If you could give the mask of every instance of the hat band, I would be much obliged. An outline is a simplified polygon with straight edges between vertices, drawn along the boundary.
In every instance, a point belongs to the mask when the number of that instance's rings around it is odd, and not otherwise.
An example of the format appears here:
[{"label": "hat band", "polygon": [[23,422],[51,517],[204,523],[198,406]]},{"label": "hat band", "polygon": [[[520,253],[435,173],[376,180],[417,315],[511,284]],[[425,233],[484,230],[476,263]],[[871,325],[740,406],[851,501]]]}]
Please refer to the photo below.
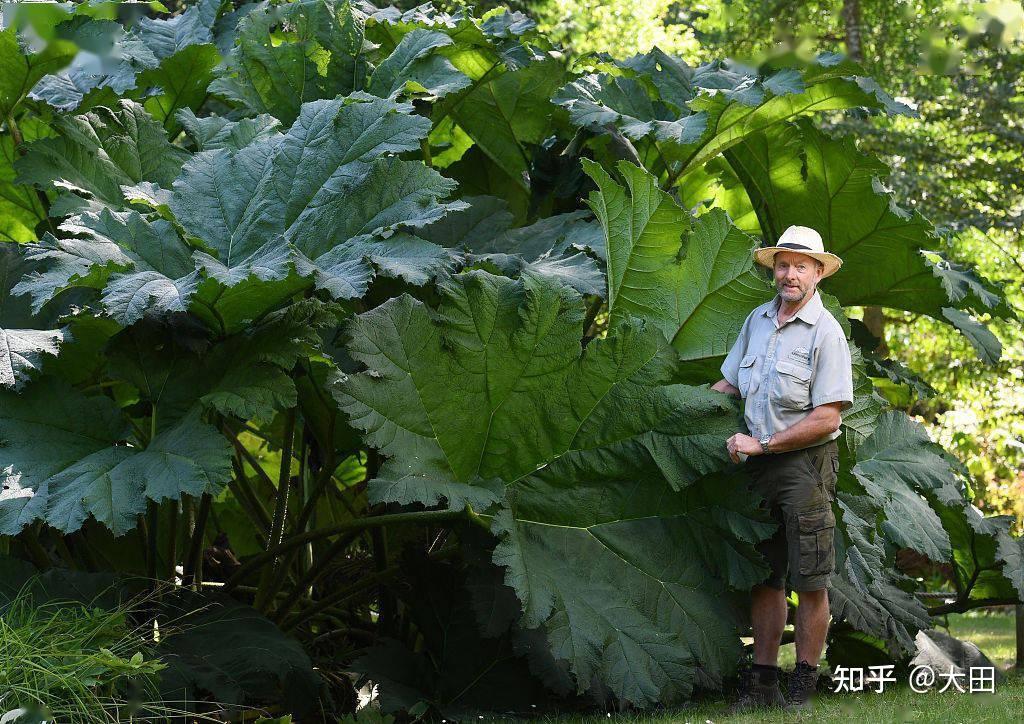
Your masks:
[{"label": "hat band", "polygon": [[802,249],[810,251],[814,251],[812,248],[801,244],[791,243],[780,243],[775,246],[783,248]]}]

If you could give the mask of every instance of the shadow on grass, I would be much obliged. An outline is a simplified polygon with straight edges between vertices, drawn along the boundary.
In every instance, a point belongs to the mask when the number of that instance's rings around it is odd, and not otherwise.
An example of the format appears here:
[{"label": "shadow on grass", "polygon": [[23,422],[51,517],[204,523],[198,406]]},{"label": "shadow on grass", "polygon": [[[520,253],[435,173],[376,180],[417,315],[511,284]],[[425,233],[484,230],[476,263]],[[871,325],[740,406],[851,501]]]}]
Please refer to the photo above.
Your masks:
[{"label": "shadow on grass", "polygon": [[[923,724],[965,722],[972,724],[1016,724],[1024,722],[1024,674],[1009,670],[1005,681],[996,685],[994,693],[960,693],[956,691],[915,693],[902,681],[887,687],[883,693],[868,691],[851,694],[828,694],[818,696],[814,712],[800,716],[780,711],[763,711],[734,716],[725,715],[730,701],[704,702],[698,705],[645,713],[552,717],[540,721],[561,724],[593,724],[611,721],[621,724],[632,722],[647,724],[689,723],[694,724],[752,724],[801,721],[814,722],[855,722],[867,724],[884,724],[904,722],[919,722]],[[949,633],[977,644],[1001,670],[1015,659],[1015,617],[1004,613],[973,612],[969,614],[949,616]],[[784,647],[779,659],[784,668],[792,668],[793,659],[792,646]]]}]

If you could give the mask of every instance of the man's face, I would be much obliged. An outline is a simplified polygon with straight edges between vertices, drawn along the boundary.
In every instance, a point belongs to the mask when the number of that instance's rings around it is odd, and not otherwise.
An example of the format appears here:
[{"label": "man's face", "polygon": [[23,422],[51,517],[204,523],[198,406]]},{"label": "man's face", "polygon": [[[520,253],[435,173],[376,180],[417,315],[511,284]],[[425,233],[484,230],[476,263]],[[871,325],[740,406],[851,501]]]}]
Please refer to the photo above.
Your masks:
[{"label": "man's face", "polygon": [[785,251],[777,253],[774,259],[774,272],[776,288],[783,300],[792,303],[802,301],[807,295],[812,294],[821,275],[822,266],[815,258],[796,252]]}]

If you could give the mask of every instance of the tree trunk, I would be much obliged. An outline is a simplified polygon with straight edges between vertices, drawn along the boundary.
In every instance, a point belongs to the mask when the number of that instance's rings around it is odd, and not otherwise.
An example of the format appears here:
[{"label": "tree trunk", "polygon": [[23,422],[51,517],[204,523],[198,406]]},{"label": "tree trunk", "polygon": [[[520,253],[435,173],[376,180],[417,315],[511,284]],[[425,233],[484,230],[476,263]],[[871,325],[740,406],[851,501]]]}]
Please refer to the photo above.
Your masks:
[{"label": "tree trunk", "polygon": [[[841,15],[844,24],[846,49],[850,58],[859,63],[863,63],[863,54],[861,30],[862,26],[860,0],[843,0]],[[873,335],[879,338],[879,344],[875,351],[882,356],[888,355],[888,350],[885,340],[885,322],[882,308],[877,306],[864,307],[864,324]]]},{"label": "tree trunk", "polygon": [[862,24],[860,6],[860,0],[843,0],[841,15],[844,23],[847,52],[850,58],[860,63],[864,62],[861,42],[861,30]]}]

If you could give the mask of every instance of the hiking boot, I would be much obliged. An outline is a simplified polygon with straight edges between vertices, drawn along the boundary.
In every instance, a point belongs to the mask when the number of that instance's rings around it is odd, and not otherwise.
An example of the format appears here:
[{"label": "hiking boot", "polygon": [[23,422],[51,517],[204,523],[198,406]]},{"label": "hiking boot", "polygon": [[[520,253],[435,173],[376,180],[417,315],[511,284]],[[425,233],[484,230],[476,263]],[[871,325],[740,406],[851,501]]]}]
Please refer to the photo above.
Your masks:
[{"label": "hiking boot", "polygon": [[784,709],[789,712],[809,712],[813,710],[813,701],[819,675],[817,666],[811,666],[805,661],[799,661],[790,677],[786,701]]},{"label": "hiking boot", "polygon": [[737,699],[728,709],[728,715],[740,713],[759,708],[779,708],[786,704],[778,682],[779,671],[778,667],[758,666],[754,668],[745,668],[741,670],[738,690],[739,694]]}]

